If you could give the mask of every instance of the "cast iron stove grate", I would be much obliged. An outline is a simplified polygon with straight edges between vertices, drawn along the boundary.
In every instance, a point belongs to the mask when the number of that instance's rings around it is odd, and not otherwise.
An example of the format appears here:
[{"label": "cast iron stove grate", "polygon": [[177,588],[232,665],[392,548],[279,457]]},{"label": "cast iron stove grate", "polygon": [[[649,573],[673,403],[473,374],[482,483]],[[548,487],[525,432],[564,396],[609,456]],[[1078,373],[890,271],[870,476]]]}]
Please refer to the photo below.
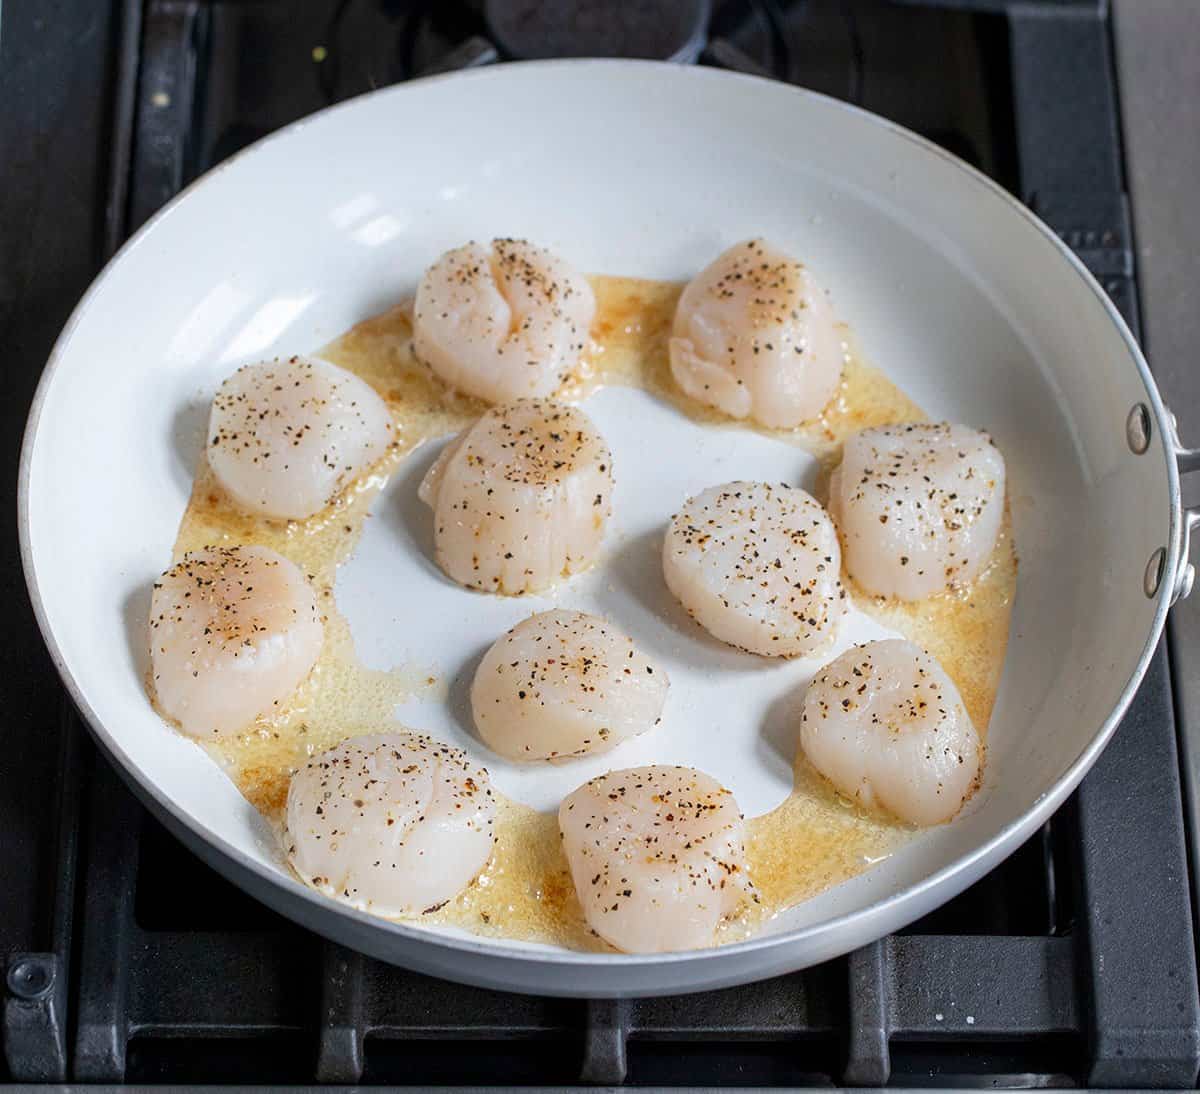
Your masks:
[{"label": "cast iron stove grate", "polygon": [[[59,826],[39,862],[51,881],[51,915],[3,923],[20,949],[9,960],[3,1018],[5,1065],[13,1080],[282,1083],[759,1085],[1194,1086],[1200,1064],[1200,1023],[1172,703],[1166,658],[1161,649],[1116,739],[1068,805],[1012,858],[962,896],[908,930],[826,965],[757,985],[685,997],[626,1002],[549,1000],[461,987],[392,968],[324,941],[262,908],[182,849],[136,802],[67,711],[60,726],[17,724],[58,754]],[[653,41],[612,28],[575,51],[671,56],[786,78],[854,99],[927,133],[984,168],[1032,204],[1077,250],[1136,328],[1136,302],[1106,9],[1094,0],[967,0],[937,5],[815,1],[787,6],[772,2],[675,5]],[[100,16],[89,0],[57,0],[52,16],[91,28],[91,37],[58,36],[61,63],[97,67],[106,43],[115,43],[105,233],[108,252],[195,174],[287,121],[368,87],[549,48],[522,16],[536,4],[427,4],[390,0],[218,3],[196,0],[126,0]],[[0,873],[20,868],[25,850],[0,846]],[[81,151],[76,171],[99,175],[102,161]],[[30,380],[45,357],[29,355]],[[553,51],[573,52],[561,35]]]}]

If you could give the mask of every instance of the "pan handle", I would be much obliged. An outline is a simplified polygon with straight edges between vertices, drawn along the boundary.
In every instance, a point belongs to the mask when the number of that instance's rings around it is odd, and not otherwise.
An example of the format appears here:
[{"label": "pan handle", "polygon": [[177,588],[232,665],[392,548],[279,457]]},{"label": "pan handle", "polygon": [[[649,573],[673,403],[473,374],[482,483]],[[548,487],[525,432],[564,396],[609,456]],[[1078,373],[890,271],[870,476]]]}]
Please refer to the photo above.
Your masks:
[{"label": "pan handle", "polygon": [[[1178,569],[1173,579],[1174,587],[1171,597],[1172,604],[1189,596],[1195,583],[1196,569],[1190,559],[1190,551],[1193,532],[1200,524],[1200,507],[1184,507],[1182,508],[1181,541]],[[1183,445],[1179,437],[1176,416],[1168,409],[1167,413],[1171,431],[1169,439],[1175,455],[1178,470],[1181,475],[1200,470],[1200,448],[1190,448]],[[1153,595],[1150,591],[1151,571],[1147,569],[1147,595]],[[1160,560],[1159,566],[1158,581],[1162,579],[1161,567],[1166,563]],[[1155,565],[1152,558],[1151,569]]]}]

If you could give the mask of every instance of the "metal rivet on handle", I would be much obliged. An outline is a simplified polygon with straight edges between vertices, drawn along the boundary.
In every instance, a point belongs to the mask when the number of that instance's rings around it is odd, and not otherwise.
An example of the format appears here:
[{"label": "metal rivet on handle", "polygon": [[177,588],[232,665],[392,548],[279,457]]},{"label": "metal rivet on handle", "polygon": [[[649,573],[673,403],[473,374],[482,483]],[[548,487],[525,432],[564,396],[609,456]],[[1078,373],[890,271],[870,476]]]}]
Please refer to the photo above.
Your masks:
[{"label": "metal rivet on handle", "polygon": [[1196,572],[1194,565],[1188,563],[1183,569],[1176,584],[1172,603],[1188,598],[1191,594],[1195,582]]},{"label": "metal rivet on handle", "polygon": [[54,969],[50,964],[35,957],[29,957],[15,961],[9,966],[6,979],[9,992],[18,998],[30,1001],[45,997],[54,985],[55,975]]},{"label": "metal rivet on handle", "polygon": [[1160,547],[1153,552],[1147,565],[1144,577],[1144,593],[1149,598],[1153,598],[1157,594],[1162,579],[1166,556],[1166,548]]},{"label": "metal rivet on handle", "polygon": [[1138,455],[1144,454],[1149,448],[1152,431],[1151,418],[1147,407],[1141,403],[1137,403],[1131,410],[1128,416],[1126,425],[1127,441],[1131,450]]}]

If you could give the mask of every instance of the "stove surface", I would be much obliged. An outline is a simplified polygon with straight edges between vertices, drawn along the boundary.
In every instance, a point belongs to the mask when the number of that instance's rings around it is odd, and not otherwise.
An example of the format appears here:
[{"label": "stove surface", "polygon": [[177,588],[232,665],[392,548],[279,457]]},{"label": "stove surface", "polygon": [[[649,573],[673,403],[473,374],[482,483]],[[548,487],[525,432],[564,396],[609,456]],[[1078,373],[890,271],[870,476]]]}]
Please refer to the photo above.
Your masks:
[{"label": "stove surface", "polygon": [[[1051,822],[995,872],[924,921],[846,958],[762,984],[694,996],[625,1002],[550,1001],[452,985],[389,967],[317,938],[263,908],[201,864],[148,816],[97,752],[65,700],[32,621],[12,534],[4,540],[9,635],[0,650],[9,726],[0,758],[0,959],[5,959],[0,1080],[106,1082],[442,1085],[829,1085],[1194,1087],[1200,1067],[1200,1020],[1185,823],[1196,753],[1177,754],[1176,710],[1187,724],[1200,699],[1191,651],[1200,647],[1200,606],[1178,612],[1131,711],[1095,770]],[[1195,190],[1200,164],[1173,176],[1169,126],[1186,127],[1199,87],[1180,95],[1164,74],[1187,66],[1200,24],[1171,0],[1051,0],[822,0],[690,3],[423,3],[418,0],[328,0],[221,3],[204,0],[46,0],[3,9],[0,60],[0,322],[8,364],[6,504],[14,511],[16,446],[37,378],[58,329],[105,257],[188,180],[276,127],[356,93],[418,75],[513,57],[597,53],[672,57],[770,75],[850,99],[926,134],[980,167],[1028,202],[1075,248],[1137,330],[1144,309],[1157,370],[1183,423],[1200,419],[1200,384],[1186,354],[1200,343],[1193,309],[1175,304],[1200,244],[1172,215]]]}]

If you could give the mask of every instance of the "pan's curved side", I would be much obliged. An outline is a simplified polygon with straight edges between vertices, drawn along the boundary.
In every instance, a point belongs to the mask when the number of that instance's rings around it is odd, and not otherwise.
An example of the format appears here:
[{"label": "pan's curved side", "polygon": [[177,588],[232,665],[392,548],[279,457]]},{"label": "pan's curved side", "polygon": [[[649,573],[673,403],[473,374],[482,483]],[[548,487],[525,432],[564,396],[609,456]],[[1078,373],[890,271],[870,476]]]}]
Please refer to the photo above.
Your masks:
[{"label": "pan's curved side", "polygon": [[[22,451],[19,511],[22,557],[34,607],[57,668],[97,740],[154,813],[216,869],[284,914],[347,945],[436,975],[512,990],[586,996],[657,994],[701,990],[780,973],[845,952],[917,918],[977,879],[1030,835],[1079,782],[1114,730],[1145,669],[1166,618],[1170,581],[1151,600],[1130,598],[1130,564],[1152,541],[1167,549],[1166,574],[1177,572],[1181,539],[1179,491],[1164,408],[1133,340],[1104,294],[1060,241],[991,182],[925,141],[850,107],[781,85],[704,70],[628,62],[555,63],[515,66],[392,89],[333,109],[254,146],[199,182],[143,229],[89,290],[58,341],[39,389]],[[690,110],[708,130],[695,143],[714,173],[721,165],[701,148],[706,143],[759,149],[750,199],[773,168],[788,178],[793,125],[813,148],[819,136],[857,146],[843,155],[863,165],[861,179],[829,203],[858,201],[855,212],[896,222],[890,239],[898,246],[926,230],[906,201],[925,216],[942,196],[965,229],[961,240],[929,234],[895,256],[877,255],[897,295],[919,308],[905,262],[932,253],[961,281],[943,286],[995,325],[1002,325],[1004,353],[1039,343],[1037,393],[1059,392],[1043,419],[1067,430],[1074,461],[1056,503],[1078,506],[1081,523],[1080,570],[1091,568],[1060,597],[1070,628],[1039,618],[1035,603],[1024,604],[1021,663],[1059,658],[1079,671],[1067,684],[1085,701],[1089,687],[1114,696],[1098,717],[1062,727],[1063,741],[1022,741],[999,767],[985,826],[977,815],[959,822],[975,842],[862,903],[817,922],[717,950],[646,958],[545,952],[386,923],[331,902],[306,889],[255,850],[252,838],[223,836],[223,817],[190,808],[161,773],[172,764],[191,763],[176,748],[167,762],[128,735],[116,699],[100,708],[87,650],[110,640],[91,632],[68,649],[60,623],[90,582],[78,555],[45,550],[59,536],[79,533],[67,506],[51,506],[49,488],[69,481],[70,469],[52,463],[66,436],[46,428],[62,411],[69,389],[99,360],[107,368],[114,354],[96,353],[88,338],[128,270],[161,271],[159,251],[172,252],[172,234],[194,208],[206,228],[234,196],[254,196],[296,157],[311,164],[314,148],[337,146],[346,160],[330,170],[328,186],[354,192],[371,159],[354,160],[353,118],[370,134],[398,113],[421,108],[456,117],[473,104],[476,111],[572,102],[593,127],[618,129],[640,104],[646,127],[675,125]],[[304,302],[305,284],[286,285],[287,271],[280,264],[276,297],[257,298],[222,265],[214,267],[211,297],[259,314],[273,301]],[[625,224],[623,247],[661,248],[670,260],[650,259],[647,272],[695,268],[695,256],[669,229]],[[1134,457],[1123,449],[1124,418],[1134,400],[1148,404],[1158,434],[1146,455]],[[318,302],[277,336],[318,342],[319,325],[340,322]],[[1000,284],[971,266],[988,246],[1007,250],[1012,283]],[[1098,642],[1107,597],[1129,604],[1127,632]],[[1040,332],[1022,308],[1048,310],[1037,294],[1049,292],[1066,302],[1059,328],[1047,317]],[[386,298],[396,277],[373,251],[368,299]],[[187,373],[170,394],[208,384],[171,357],[173,342],[163,336],[163,371]],[[1132,516],[1110,532],[1072,491]],[[649,145],[609,169],[646,180],[644,161],[659,154]],[[699,199],[688,210],[698,253],[710,245]],[[140,556],[111,568],[132,583],[151,568]],[[1033,507],[1022,516],[1027,529],[1066,519]],[[141,406],[151,414],[168,389],[152,379]],[[333,253],[330,243],[331,278],[366,252]],[[621,268],[599,239],[591,268]],[[667,210],[679,179],[669,173],[656,182]],[[1025,772],[1040,796],[1027,803],[1014,772]],[[785,226],[799,214],[784,196],[775,221]],[[400,200],[378,217],[415,216]],[[711,203],[733,219],[727,194]],[[497,161],[503,169],[520,179],[520,163]],[[1019,283],[1022,254],[1033,285]],[[930,313],[952,326],[954,309]],[[81,437],[78,450],[87,460],[92,440]],[[939,378],[932,376],[927,391],[936,401]],[[1000,379],[987,389],[1007,398]],[[155,501],[177,496],[163,486]],[[398,188],[404,175],[389,161]],[[544,194],[529,206],[554,204]],[[806,179],[821,175],[806,162]],[[823,196],[814,182],[806,196]],[[879,169],[891,162],[895,179]]]},{"label": "pan's curved side", "polygon": [[[155,818],[210,867],[261,902],[296,923],[332,941],[385,962],[447,980],[502,991],[566,998],[632,998],[699,993],[779,976],[831,960],[908,926],[964,891],[994,868],[1041,826],[1076,787],[1091,764],[1023,819],[1009,838],[981,851],[972,861],[921,888],[872,907],[867,913],[773,939],[767,945],[722,947],[699,953],[672,955],[675,960],[648,962],[617,960],[581,963],[547,960],[544,955],[494,947],[457,948],[429,936],[396,930],[397,924],[386,923],[319,897],[295,883],[284,885],[240,857],[221,850],[135,781],[125,766],[113,762],[114,769],[141,799]],[[98,744],[112,763],[104,741],[89,723]]]}]

